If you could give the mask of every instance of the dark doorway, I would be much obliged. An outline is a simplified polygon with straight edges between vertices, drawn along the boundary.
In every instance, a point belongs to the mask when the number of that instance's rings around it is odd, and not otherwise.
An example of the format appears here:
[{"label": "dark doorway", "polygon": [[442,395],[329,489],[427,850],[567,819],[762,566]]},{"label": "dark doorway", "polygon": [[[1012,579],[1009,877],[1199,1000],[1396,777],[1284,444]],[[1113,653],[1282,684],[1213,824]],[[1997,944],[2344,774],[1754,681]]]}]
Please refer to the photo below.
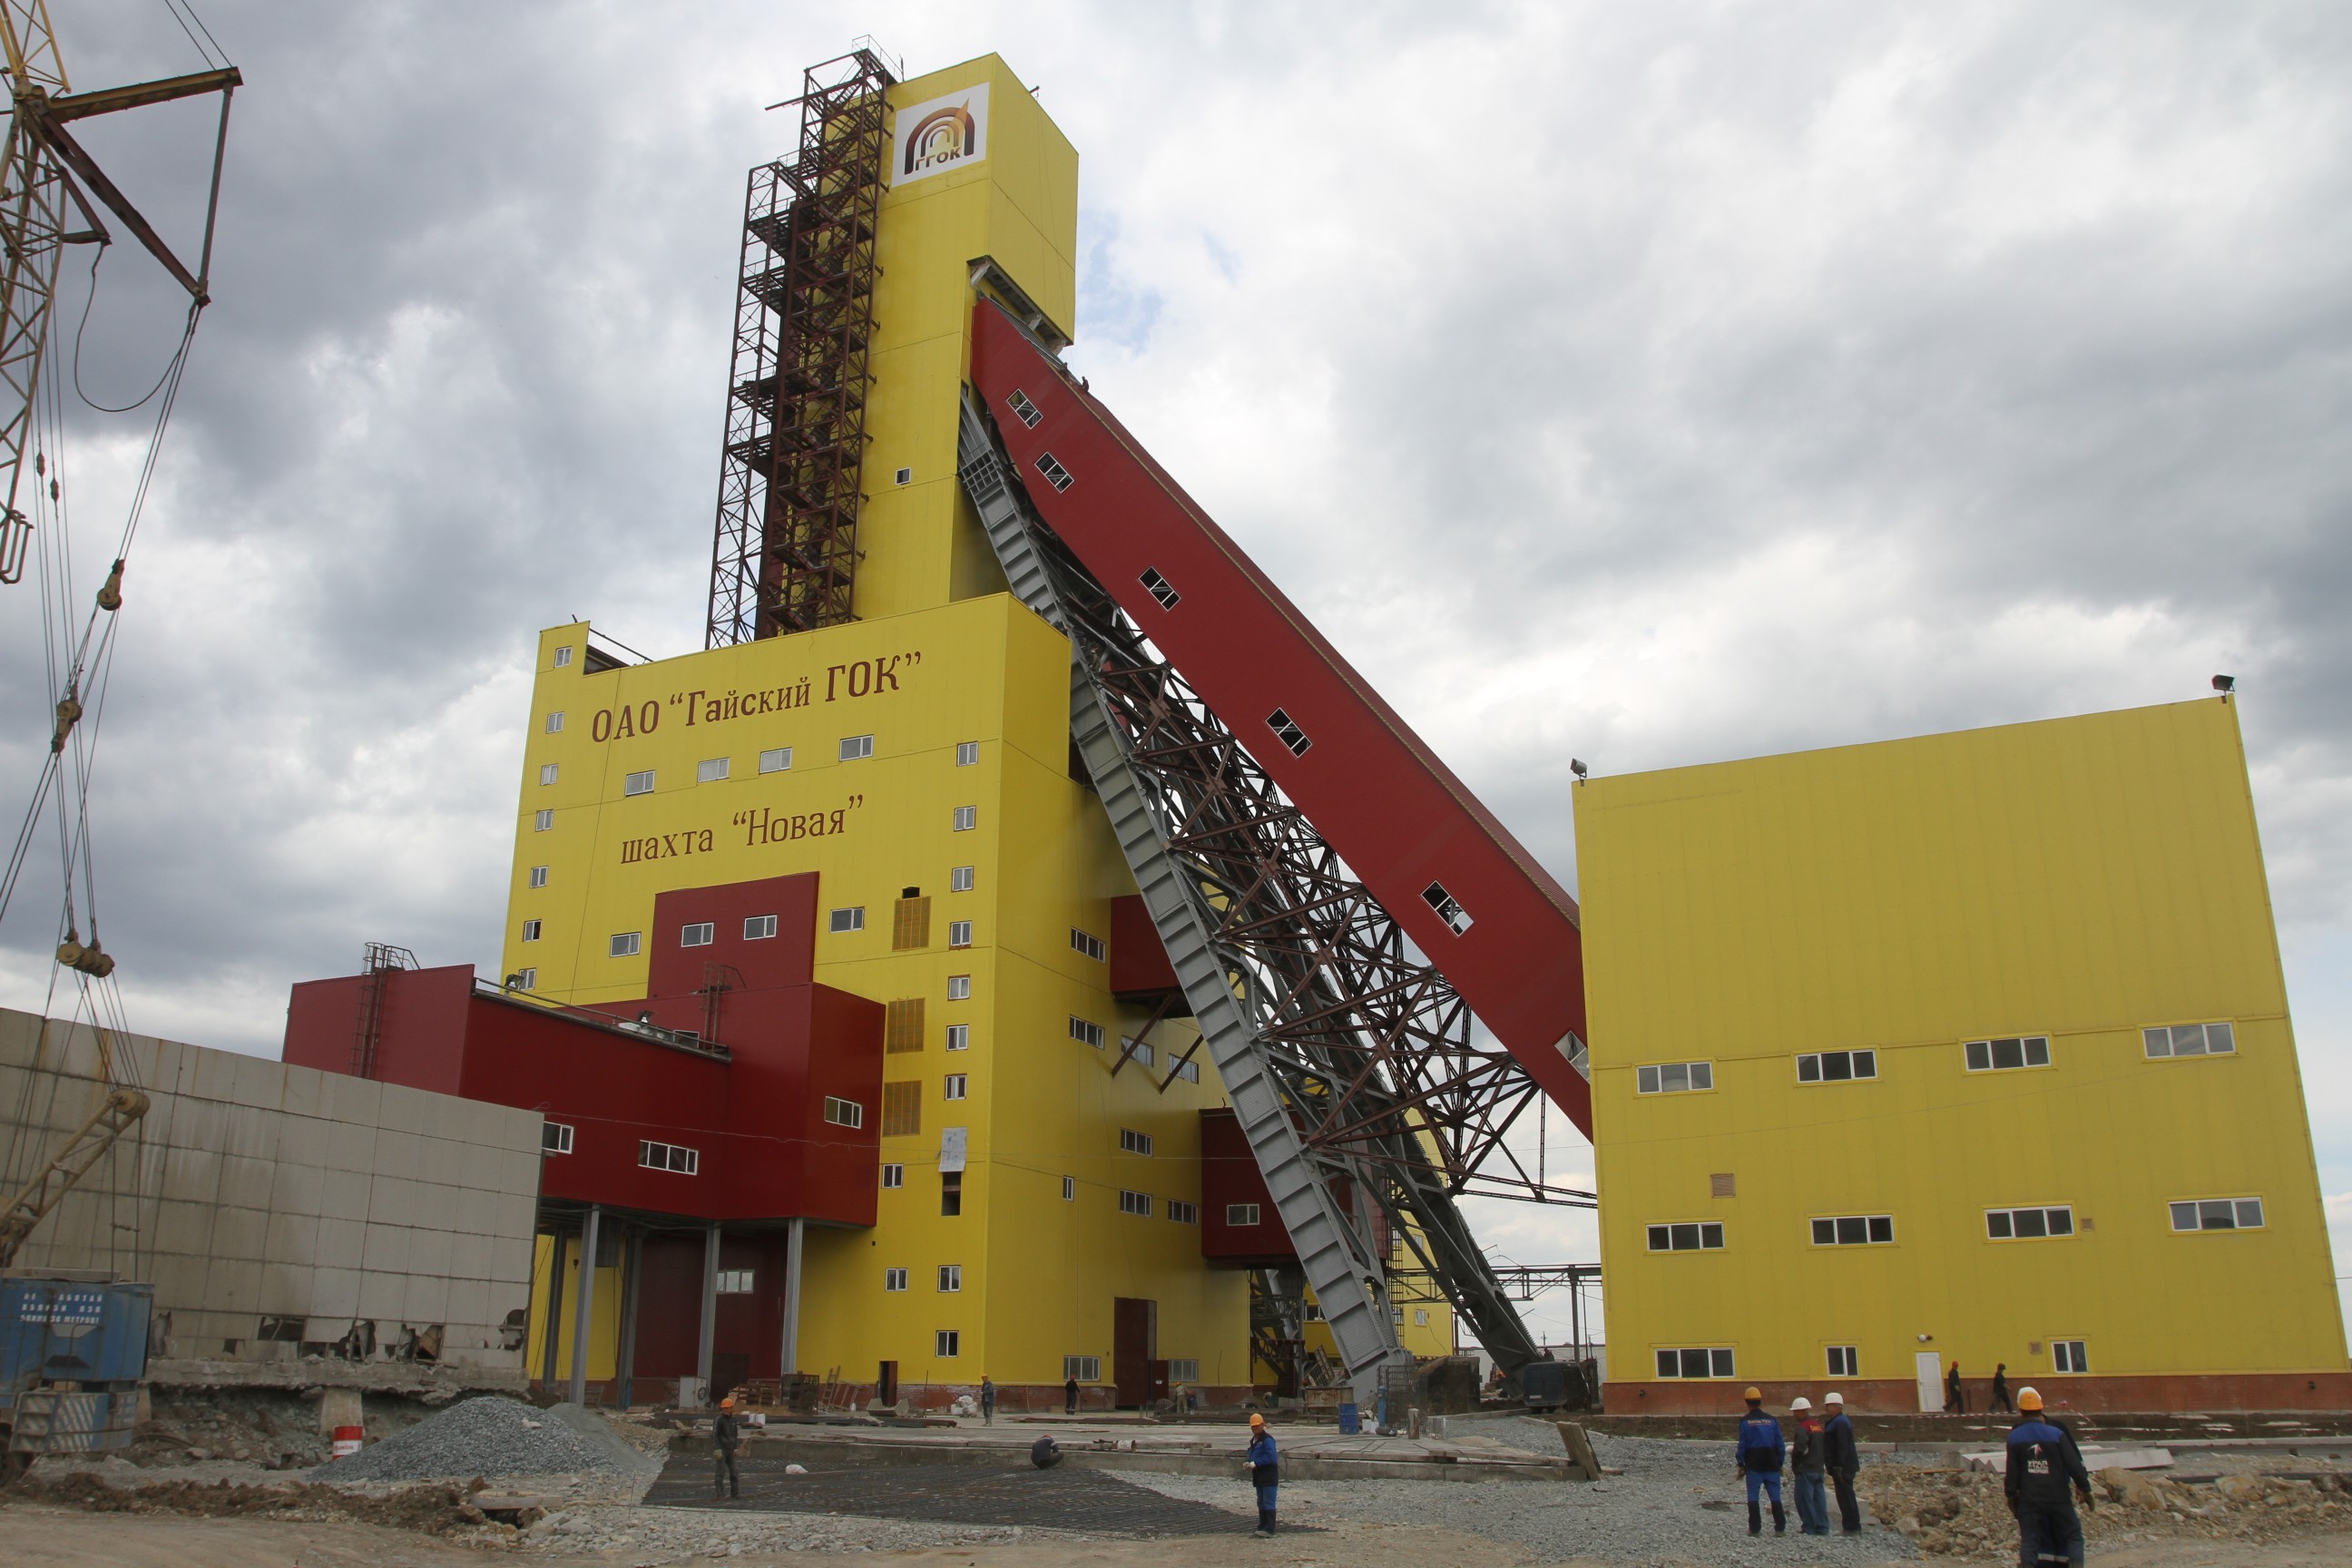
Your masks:
[{"label": "dark doorway", "polygon": [[898,1363],[895,1361],[881,1361],[877,1373],[876,1399],[885,1405],[896,1405],[898,1397]]},{"label": "dark doorway", "polygon": [[1139,1408],[1150,1397],[1150,1363],[1157,1357],[1157,1300],[1145,1299],[1114,1298],[1114,1373],[1117,1405],[1122,1408]]},{"label": "dark doorway", "polygon": [[715,1352],[712,1360],[713,1388],[710,1393],[714,1403],[730,1394],[749,1380],[750,1356],[747,1352]]}]

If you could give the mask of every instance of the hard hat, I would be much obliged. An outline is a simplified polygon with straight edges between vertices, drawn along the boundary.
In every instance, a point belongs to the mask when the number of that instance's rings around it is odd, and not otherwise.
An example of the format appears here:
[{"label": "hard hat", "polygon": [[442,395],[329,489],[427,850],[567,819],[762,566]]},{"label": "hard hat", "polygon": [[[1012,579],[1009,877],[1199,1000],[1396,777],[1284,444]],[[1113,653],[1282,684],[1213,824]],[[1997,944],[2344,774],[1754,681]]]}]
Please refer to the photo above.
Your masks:
[{"label": "hard hat", "polygon": [[1249,1423],[1252,1427],[1263,1427],[1265,1424],[1265,1419],[1262,1414],[1252,1413]]},{"label": "hard hat", "polygon": [[1744,1390],[1743,1398],[1749,1402],[1761,1402],[1762,1395],[1759,1388],[1750,1385]]},{"label": "hard hat", "polygon": [[731,1410],[736,1406],[736,1402],[732,1396],[722,1398],[719,1408],[727,1410]]},{"label": "hard hat", "polygon": [[1844,1402],[1842,1393],[1832,1391],[1825,1395],[1824,1405],[1841,1406]]},{"label": "hard hat", "polygon": [[2017,1405],[2021,1412],[2031,1411],[2038,1412],[2043,1409],[2043,1401],[2037,1390],[2030,1386],[2020,1388],[2017,1397]]},{"label": "hard hat", "polygon": [[1790,1408],[1792,1413],[1806,1411],[1811,1408],[1811,1402],[1801,1395],[1795,1398],[1790,1404]]}]

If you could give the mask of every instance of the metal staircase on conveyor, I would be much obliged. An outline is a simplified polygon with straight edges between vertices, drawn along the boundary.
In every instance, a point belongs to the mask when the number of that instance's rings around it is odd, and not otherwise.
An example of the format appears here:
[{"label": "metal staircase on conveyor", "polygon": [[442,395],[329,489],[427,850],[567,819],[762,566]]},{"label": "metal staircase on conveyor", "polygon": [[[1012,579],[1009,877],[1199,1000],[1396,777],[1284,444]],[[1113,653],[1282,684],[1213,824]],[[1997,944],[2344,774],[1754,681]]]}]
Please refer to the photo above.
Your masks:
[{"label": "metal staircase on conveyor", "polygon": [[[972,374],[959,435],[961,476],[1016,596],[1072,639],[1072,731],[1353,1384],[1367,1398],[1384,1368],[1406,1362],[1363,1197],[1370,1197],[1507,1373],[1541,1356],[1456,1205],[1457,1196],[1485,1195],[1590,1205],[1591,1195],[1532,1178],[1503,1139],[1546,1093],[1590,1134],[1576,914],[1571,900],[1023,324],[984,293],[975,308]],[[1473,1034],[1473,1008],[1501,1047]]]}]

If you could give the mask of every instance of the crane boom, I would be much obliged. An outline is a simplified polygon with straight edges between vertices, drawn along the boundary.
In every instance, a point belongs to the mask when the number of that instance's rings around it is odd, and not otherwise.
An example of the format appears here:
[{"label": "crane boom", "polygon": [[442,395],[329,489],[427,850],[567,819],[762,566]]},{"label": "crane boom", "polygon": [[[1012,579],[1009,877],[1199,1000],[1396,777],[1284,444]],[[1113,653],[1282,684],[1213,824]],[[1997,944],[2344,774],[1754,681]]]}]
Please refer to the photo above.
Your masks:
[{"label": "crane boom", "polygon": [[0,1216],[0,1268],[7,1267],[36,1227],[75,1187],[116,1142],[146,1114],[151,1103],[145,1092],[125,1086],[111,1087],[101,1102],[68,1142],[15,1196]]}]

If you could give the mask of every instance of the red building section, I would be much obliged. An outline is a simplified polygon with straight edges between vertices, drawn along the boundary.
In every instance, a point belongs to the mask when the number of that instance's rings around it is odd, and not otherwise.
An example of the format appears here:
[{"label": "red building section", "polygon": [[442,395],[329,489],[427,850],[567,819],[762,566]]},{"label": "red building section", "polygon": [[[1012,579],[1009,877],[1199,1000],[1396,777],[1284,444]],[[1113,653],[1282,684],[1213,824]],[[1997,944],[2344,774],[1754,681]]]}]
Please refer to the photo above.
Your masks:
[{"label": "red building section", "polygon": [[1590,1089],[1560,1048],[1567,1036],[1585,1037],[1579,917],[1572,899],[1124,428],[992,300],[976,305],[971,375],[1042,517],[1253,754],[1539,1086],[1590,1135]]},{"label": "red building section", "polygon": [[[1225,1108],[1201,1111],[1202,1188],[1202,1247],[1203,1258],[1213,1265],[1238,1268],[1297,1268],[1298,1257],[1235,1113]],[[1387,1215],[1375,1206],[1369,1217],[1374,1251],[1386,1257],[1391,1235]],[[1344,1176],[1333,1180],[1333,1190],[1342,1209],[1353,1207],[1351,1183]]]},{"label": "red building section", "polygon": [[716,1383],[778,1375],[784,1290],[784,1221],[871,1226],[877,1204],[884,1006],[812,981],[817,877],[808,874],[664,893],[656,897],[646,997],[590,1008],[556,1007],[478,981],[471,965],[400,970],[301,983],[292,987],[283,1058],[291,1063],[542,1112],[549,1127],[541,1184],[542,1229],[572,1231],[589,1205],[606,1211],[604,1248],[637,1247],[635,1374],[665,1379],[696,1373],[708,1233],[720,1226],[720,1272],[752,1271],[753,1290],[717,1296]]}]

